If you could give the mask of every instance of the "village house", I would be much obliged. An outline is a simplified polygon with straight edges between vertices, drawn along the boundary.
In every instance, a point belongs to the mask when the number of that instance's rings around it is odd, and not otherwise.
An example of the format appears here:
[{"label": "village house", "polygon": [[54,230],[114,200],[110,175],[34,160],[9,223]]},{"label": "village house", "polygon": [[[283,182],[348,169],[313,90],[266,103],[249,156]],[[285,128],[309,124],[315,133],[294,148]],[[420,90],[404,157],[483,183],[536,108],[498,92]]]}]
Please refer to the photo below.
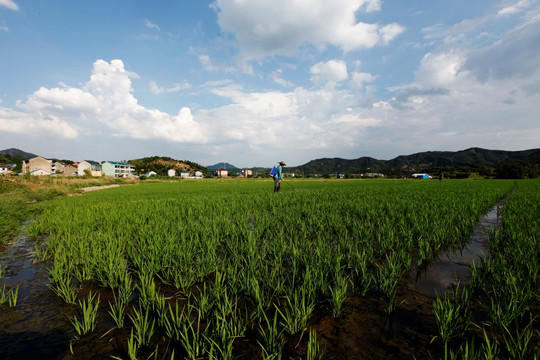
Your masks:
[{"label": "village house", "polygon": [[15,169],[15,164],[8,164],[4,166],[0,166],[0,174],[6,175],[8,174],[12,174],[13,172],[14,167]]},{"label": "village house", "polygon": [[78,170],[76,166],[74,165],[66,164],[64,167],[63,175],[66,176],[77,176],[78,174]]},{"label": "village house", "polygon": [[35,169],[31,171],[30,170],[30,175],[39,176],[45,176],[52,175],[53,173],[46,170],[44,170],[40,168],[36,169]]},{"label": "village house", "polygon": [[104,161],[102,164],[102,171],[105,176],[118,178],[119,177],[129,177],[133,176],[135,169],[132,165],[126,163],[109,161]]},{"label": "village house", "polygon": [[40,157],[42,156],[38,156],[23,162],[22,169],[22,173],[29,173],[32,175],[51,175],[53,172],[52,160],[47,159]]},{"label": "village house", "polygon": [[175,177],[176,175],[176,170],[174,169],[169,169],[168,172],[168,176],[171,177]]},{"label": "village house", "polygon": [[203,173],[201,171],[197,171],[194,173],[194,177],[200,179],[198,178],[203,178]]},{"label": "village house", "polygon": [[77,173],[80,177],[85,175],[85,170],[91,171],[90,172],[90,174],[95,177],[101,177],[102,173],[102,166],[99,162],[88,160],[83,160],[78,164],[77,169]]},{"label": "village house", "polygon": [[252,176],[253,174],[252,170],[248,169],[241,169],[241,176],[246,178]]},{"label": "village house", "polygon": [[187,171],[181,171],[180,176],[182,178],[188,178],[189,176],[189,172]]},{"label": "village house", "polygon": [[66,176],[76,176],[77,174],[77,169],[74,165],[66,164],[59,162],[54,162],[52,166],[52,173],[55,174]]},{"label": "village house", "polygon": [[215,170],[214,174],[216,175],[214,176],[221,177],[227,177],[228,175],[228,170],[221,168],[217,170]]}]

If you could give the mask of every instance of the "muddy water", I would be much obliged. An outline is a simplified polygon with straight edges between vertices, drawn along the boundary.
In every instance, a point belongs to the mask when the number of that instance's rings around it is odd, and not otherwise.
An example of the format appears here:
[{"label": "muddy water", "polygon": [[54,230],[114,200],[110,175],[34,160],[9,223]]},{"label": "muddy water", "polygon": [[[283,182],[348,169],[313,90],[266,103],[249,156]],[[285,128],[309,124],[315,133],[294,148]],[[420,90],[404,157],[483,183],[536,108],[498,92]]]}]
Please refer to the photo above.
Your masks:
[{"label": "muddy water", "polygon": [[458,283],[465,284],[469,283],[470,268],[473,262],[478,266],[479,260],[487,254],[489,250],[488,242],[490,231],[500,227],[502,219],[500,215],[501,210],[505,203],[505,199],[492,207],[479,221],[472,234],[469,242],[463,247],[451,247],[437,256],[434,261],[424,268],[414,268],[410,273],[410,281],[414,284],[417,290],[431,297],[444,294],[447,290]]},{"label": "muddy water", "polygon": [[[480,220],[467,247],[450,249],[442,254],[424,269],[412,269],[409,278],[404,278],[400,284],[398,297],[401,304],[390,320],[384,312],[384,304],[377,298],[348,298],[344,305],[342,315],[337,319],[333,319],[324,303],[317,308],[309,325],[316,330],[318,339],[324,343],[329,357],[335,359],[428,359],[441,357],[440,346],[431,340],[437,333],[432,312],[432,305],[435,294],[442,294],[458,280],[463,283],[467,282],[471,263],[487,253],[487,243],[490,230],[500,226],[499,209],[503,204],[499,203]],[[7,267],[2,282],[8,287],[19,287],[19,300],[15,309],[3,304],[0,309],[0,359],[110,359],[112,354],[126,359],[125,347],[129,330],[114,330],[104,336],[114,325],[104,314],[107,310],[102,307],[96,331],[74,342],[75,333],[69,320],[75,313],[76,306],[67,305],[48,288],[47,263],[35,262],[33,254],[34,240],[22,233],[5,250],[0,252],[0,266]],[[237,346],[245,359],[260,359],[260,349],[256,332],[248,330],[245,338],[238,340]],[[296,337],[287,339],[283,358],[305,357],[307,340]],[[70,353],[69,342],[73,341],[74,354]],[[159,340],[162,350],[168,345]]]},{"label": "muddy water", "polygon": [[23,233],[8,245],[6,250],[0,253],[0,264],[5,270],[1,281],[8,289],[19,286],[17,306],[13,309],[5,304],[1,306],[0,319],[0,359],[53,359],[60,358],[66,351],[71,336],[68,316],[72,316],[72,309],[55,296],[53,292],[47,287],[48,282],[48,273],[45,263],[34,263],[33,249],[34,240]]}]

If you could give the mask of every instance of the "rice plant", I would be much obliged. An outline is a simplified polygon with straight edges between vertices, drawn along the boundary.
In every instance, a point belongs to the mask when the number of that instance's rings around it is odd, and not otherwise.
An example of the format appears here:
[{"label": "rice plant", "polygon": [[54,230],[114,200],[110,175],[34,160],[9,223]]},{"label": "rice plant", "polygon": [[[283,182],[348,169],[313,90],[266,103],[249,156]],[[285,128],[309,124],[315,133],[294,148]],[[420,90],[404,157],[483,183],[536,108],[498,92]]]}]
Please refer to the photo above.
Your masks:
[{"label": "rice plant", "polygon": [[57,277],[56,281],[52,284],[48,285],[51,290],[58,296],[63,299],[66,303],[71,304],[75,304],[77,296],[77,291],[76,287],[72,283],[71,276],[67,275],[60,276],[62,277]]},{"label": "rice plant", "polygon": [[510,355],[512,359],[520,360],[529,359],[535,356],[538,356],[538,344],[534,345],[533,337],[536,331],[536,336],[538,336],[538,330],[534,328],[532,317],[524,329],[520,329],[516,324],[511,328],[503,325],[502,334],[502,339],[501,344]]},{"label": "rice plant", "polygon": [[[445,352],[445,356],[449,353],[447,348],[449,341],[457,337],[462,337],[469,325],[471,316],[469,307],[468,306],[468,299],[469,293],[465,288],[460,291],[459,284],[458,285],[451,296],[447,294],[442,297],[437,296],[437,298],[433,306],[433,310],[435,317],[439,333],[439,337],[443,343]],[[435,336],[432,341],[436,338]]]},{"label": "rice plant", "polygon": [[109,308],[110,308],[108,312],[111,317],[115,323],[117,328],[121,330],[124,326],[125,314],[126,309],[126,305],[121,298],[117,298],[113,293],[114,298],[114,302],[109,302]]},{"label": "rice plant", "polygon": [[189,321],[189,313],[185,310],[189,307],[182,307],[182,311],[180,311],[180,307],[177,302],[173,310],[172,304],[168,306],[170,316],[167,316],[164,321],[164,326],[167,336],[171,339],[177,341],[181,341],[181,332],[185,323]]},{"label": "rice plant", "polygon": [[317,335],[315,329],[311,328],[309,332],[309,338],[307,348],[306,360],[321,360],[325,359],[325,349],[323,345],[317,341]]},{"label": "rice plant", "polygon": [[278,327],[278,314],[277,310],[274,314],[272,322],[270,322],[266,314],[264,312],[263,315],[266,325],[264,328],[260,322],[259,325],[259,332],[263,339],[263,343],[258,342],[262,350],[262,355],[260,356],[264,359],[274,359],[278,360],[281,359],[282,355],[283,348],[285,344],[285,339],[282,332]]},{"label": "rice plant", "polygon": [[340,316],[342,310],[342,306],[347,297],[348,280],[342,273],[338,273],[335,280],[334,287],[329,287],[331,294],[332,315],[335,319]]},{"label": "rice plant", "polygon": [[135,330],[135,338],[137,342],[137,346],[140,348],[142,346],[149,346],[151,342],[151,339],[154,334],[155,328],[155,319],[150,320],[149,311],[147,308],[146,310],[140,309],[133,309],[133,316],[129,315]]},{"label": "rice plant", "polygon": [[292,335],[300,333],[305,331],[307,327],[307,323],[310,318],[315,307],[315,304],[307,292],[304,285],[300,290],[295,289],[292,295],[292,299],[287,296],[285,297],[286,303],[283,313],[277,306],[276,310],[281,314],[285,330]]},{"label": "rice plant", "polygon": [[203,330],[201,326],[201,316],[199,312],[196,321],[184,321],[182,324],[182,328],[180,332],[180,341],[187,355],[187,359],[192,360],[197,360],[208,356],[210,349],[210,344],[207,339],[208,326]]},{"label": "rice plant", "polygon": [[88,297],[78,302],[82,313],[81,319],[76,314],[71,322],[74,327],[76,332],[80,336],[84,335],[94,330],[96,325],[96,321],[100,302],[99,295],[95,299],[95,294],[89,293]]},{"label": "rice plant", "polygon": [[5,284],[4,283],[0,289],[0,305],[7,303],[10,307],[14,307],[17,305],[18,295],[19,285],[15,288],[7,289]]}]

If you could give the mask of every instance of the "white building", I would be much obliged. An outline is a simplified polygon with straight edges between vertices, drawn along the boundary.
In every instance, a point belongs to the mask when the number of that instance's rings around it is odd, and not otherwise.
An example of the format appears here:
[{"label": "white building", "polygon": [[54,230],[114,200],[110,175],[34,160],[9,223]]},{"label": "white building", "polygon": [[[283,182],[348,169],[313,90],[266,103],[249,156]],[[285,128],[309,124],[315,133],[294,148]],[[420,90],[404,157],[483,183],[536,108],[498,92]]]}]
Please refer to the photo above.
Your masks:
[{"label": "white building", "polygon": [[77,175],[81,176],[85,175],[85,170],[86,170],[90,171],[91,175],[95,177],[100,177],[102,174],[102,167],[100,163],[95,161],[88,160],[84,160],[78,164],[77,171]]},{"label": "white building", "polygon": [[133,176],[135,169],[132,165],[125,163],[109,161],[102,162],[102,171],[106,176],[111,177],[129,177]]},{"label": "white building", "polygon": [[175,177],[176,175],[176,170],[174,169],[169,169],[168,172],[168,176],[171,177]]}]

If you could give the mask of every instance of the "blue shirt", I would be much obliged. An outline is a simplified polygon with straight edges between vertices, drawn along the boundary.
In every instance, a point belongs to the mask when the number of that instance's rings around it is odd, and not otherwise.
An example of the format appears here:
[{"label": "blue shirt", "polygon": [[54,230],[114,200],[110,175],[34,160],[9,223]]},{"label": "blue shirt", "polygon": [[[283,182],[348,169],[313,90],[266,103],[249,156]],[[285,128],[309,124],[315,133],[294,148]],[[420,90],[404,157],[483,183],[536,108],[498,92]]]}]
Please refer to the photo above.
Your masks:
[{"label": "blue shirt", "polygon": [[277,170],[275,176],[282,180],[283,180],[282,167],[281,165],[278,165],[276,169]]}]

